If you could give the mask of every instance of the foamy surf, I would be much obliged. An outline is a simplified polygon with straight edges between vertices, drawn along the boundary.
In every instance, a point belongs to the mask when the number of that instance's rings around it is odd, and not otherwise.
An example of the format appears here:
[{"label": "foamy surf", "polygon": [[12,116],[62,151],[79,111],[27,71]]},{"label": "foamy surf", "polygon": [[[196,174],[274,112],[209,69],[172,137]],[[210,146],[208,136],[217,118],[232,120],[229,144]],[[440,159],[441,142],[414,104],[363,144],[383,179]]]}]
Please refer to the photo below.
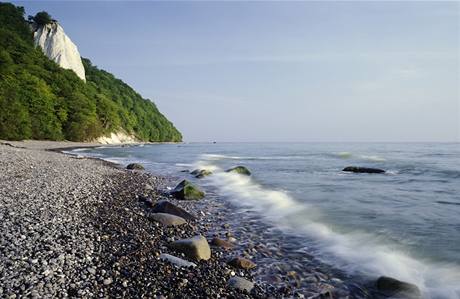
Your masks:
[{"label": "foamy surf", "polygon": [[456,265],[450,265],[417,259],[401,246],[397,245],[372,234],[363,232],[338,232],[325,222],[312,220],[317,219],[318,211],[307,205],[297,201],[288,194],[278,190],[270,190],[255,182],[249,177],[225,172],[208,160],[199,162],[196,166],[212,170],[215,173],[204,181],[218,188],[219,192],[235,203],[256,211],[265,216],[267,220],[281,228],[307,237],[321,259],[351,273],[367,276],[371,279],[384,275],[392,277],[415,284],[420,288],[425,298],[454,299],[460,298],[460,268]]}]

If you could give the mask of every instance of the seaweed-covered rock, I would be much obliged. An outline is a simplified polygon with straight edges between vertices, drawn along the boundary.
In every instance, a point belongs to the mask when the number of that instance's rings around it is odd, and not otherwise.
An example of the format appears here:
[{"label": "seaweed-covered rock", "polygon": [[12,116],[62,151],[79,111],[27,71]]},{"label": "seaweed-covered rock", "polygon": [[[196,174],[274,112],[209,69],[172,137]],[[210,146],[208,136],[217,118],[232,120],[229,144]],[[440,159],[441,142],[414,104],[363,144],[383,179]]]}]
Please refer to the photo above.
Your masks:
[{"label": "seaweed-covered rock", "polygon": [[205,169],[197,169],[191,172],[191,174],[195,176],[197,178],[202,178],[206,176],[208,176],[212,174],[212,171]]},{"label": "seaweed-covered rock", "polygon": [[164,200],[163,200],[154,204],[152,208],[152,212],[157,213],[165,213],[175,215],[183,218],[187,220],[194,220],[197,218],[185,210],[179,207],[168,201]]},{"label": "seaweed-covered rock", "polygon": [[130,170],[144,170],[144,169],[143,165],[142,165],[138,163],[130,163],[132,164],[128,164],[126,168]]},{"label": "seaweed-covered rock", "polygon": [[179,240],[172,243],[170,247],[175,250],[182,253],[186,256],[193,259],[198,260],[206,260],[210,259],[211,255],[211,251],[208,243],[205,237],[199,235],[192,238]]},{"label": "seaweed-covered rock", "polygon": [[345,167],[342,171],[348,172],[361,173],[385,173],[385,170],[380,169],[376,168],[359,167],[353,166],[348,166],[350,167]]},{"label": "seaweed-covered rock", "polygon": [[244,166],[238,166],[231,168],[225,171],[228,172],[232,172],[244,175],[250,176],[251,174],[251,172]]},{"label": "seaweed-covered rock", "polygon": [[420,290],[416,285],[398,280],[390,277],[380,276],[376,282],[376,286],[377,290],[381,292],[387,296],[398,298],[417,299],[422,298]]},{"label": "seaweed-covered rock", "polygon": [[171,195],[178,199],[183,200],[198,200],[204,197],[204,192],[190,182],[186,180],[184,180],[178,184],[171,192]]}]

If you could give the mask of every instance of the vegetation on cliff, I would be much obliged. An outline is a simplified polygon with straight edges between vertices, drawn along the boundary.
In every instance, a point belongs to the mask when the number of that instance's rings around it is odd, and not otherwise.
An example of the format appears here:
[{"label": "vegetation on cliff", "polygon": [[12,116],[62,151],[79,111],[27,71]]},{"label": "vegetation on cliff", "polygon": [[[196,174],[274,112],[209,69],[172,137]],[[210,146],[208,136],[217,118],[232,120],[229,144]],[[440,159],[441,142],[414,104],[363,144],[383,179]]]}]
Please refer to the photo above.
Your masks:
[{"label": "vegetation on cliff", "polygon": [[33,35],[29,23],[24,18],[24,8],[7,3],[0,3],[0,139],[18,140],[23,139],[37,139],[85,141],[120,130],[133,135],[144,141],[180,141],[182,137],[180,133],[158,110],[152,101],[143,98],[129,86],[109,73],[92,65],[89,59],[83,59],[87,82],[82,81],[73,71],[64,69],[46,57],[40,49],[34,46]]}]

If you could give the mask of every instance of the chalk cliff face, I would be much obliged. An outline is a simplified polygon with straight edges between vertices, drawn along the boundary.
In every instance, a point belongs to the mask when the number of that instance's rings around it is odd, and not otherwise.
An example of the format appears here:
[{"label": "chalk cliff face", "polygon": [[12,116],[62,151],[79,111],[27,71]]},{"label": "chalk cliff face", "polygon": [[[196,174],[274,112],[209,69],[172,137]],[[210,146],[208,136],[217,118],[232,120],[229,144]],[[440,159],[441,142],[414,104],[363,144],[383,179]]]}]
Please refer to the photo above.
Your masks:
[{"label": "chalk cliff face", "polygon": [[34,32],[34,37],[35,45],[40,46],[47,57],[57,63],[63,68],[73,70],[80,78],[86,82],[85,74],[85,70],[79,53],[77,47],[65,33],[62,27],[56,22],[54,22],[43,26],[39,26]]}]

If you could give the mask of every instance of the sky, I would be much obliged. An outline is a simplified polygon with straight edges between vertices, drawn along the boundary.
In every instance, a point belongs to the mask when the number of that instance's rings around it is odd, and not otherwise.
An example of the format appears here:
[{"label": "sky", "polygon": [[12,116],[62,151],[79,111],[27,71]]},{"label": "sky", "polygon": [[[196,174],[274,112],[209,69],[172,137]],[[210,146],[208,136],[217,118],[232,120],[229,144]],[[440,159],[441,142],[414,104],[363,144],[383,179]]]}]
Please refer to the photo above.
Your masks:
[{"label": "sky", "polygon": [[183,134],[186,141],[346,142],[426,142],[460,142],[460,2],[369,1],[351,2],[195,2],[109,1],[92,2],[46,1],[15,2],[25,7],[27,15],[45,10],[61,23],[65,31],[78,47],[81,55],[92,60],[93,64],[112,73],[130,85],[144,97],[152,100]]}]

